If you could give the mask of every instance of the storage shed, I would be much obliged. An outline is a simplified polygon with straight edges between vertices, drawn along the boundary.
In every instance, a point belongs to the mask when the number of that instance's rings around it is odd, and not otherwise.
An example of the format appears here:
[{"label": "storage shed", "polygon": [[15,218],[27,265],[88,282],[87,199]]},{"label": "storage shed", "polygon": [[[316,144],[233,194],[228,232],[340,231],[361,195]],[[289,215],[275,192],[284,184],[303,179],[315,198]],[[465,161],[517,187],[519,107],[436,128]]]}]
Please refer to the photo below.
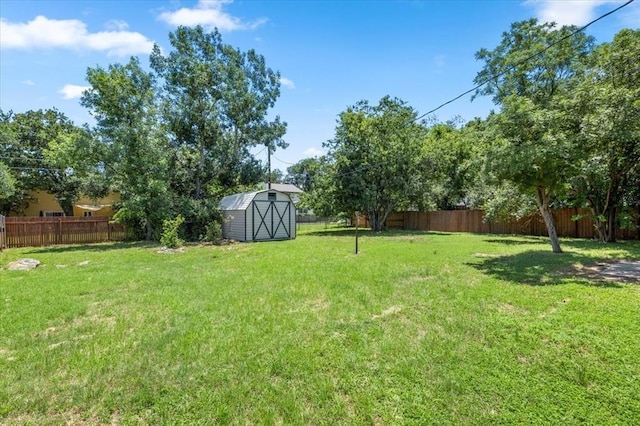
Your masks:
[{"label": "storage shed", "polygon": [[219,204],[224,221],[223,226],[223,237],[241,241],[260,241],[294,239],[296,235],[296,211],[295,206],[289,195],[275,190],[264,190],[260,191],[235,194],[223,198]]}]

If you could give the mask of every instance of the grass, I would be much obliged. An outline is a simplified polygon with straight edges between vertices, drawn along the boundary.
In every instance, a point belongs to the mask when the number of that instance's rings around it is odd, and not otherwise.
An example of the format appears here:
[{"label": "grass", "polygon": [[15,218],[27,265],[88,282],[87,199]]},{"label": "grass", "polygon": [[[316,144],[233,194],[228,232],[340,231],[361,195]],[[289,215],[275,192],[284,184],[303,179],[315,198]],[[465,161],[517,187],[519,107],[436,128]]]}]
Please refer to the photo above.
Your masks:
[{"label": "grass", "polygon": [[639,424],[640,342],[640,284],[604,282],[584,273],[591,264],[620,258],[640,259],[640,243],[628,241],[609,246],[581,240],[562,240],[565,255],[554,255],[544,238],[401,232],[376,235],[364,231],[360,241],[360,254],[354,255],[353,231],[306,226],[293,241],[221,246],[188,246],[184,253],[162,254],[155,245],[129,243],[6,250],[0,254],[0,266],[22,257],[37,258],[44,265],[30,272],[0,270],[0,424],[116,423],[121,424],[533,424]]}]

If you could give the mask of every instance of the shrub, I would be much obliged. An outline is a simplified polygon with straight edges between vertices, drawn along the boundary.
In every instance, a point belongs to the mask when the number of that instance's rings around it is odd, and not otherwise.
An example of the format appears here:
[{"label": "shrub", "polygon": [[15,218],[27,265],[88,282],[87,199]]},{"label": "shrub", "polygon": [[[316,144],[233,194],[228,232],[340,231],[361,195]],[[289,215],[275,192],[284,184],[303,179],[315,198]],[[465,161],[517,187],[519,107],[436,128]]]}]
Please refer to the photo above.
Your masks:
[{"label": "shrub", "polygon": [[173,219],[168,219],[163,221],[163,228],[162,235],[160,239],[160,243],[168,248],[177,248],[183,245],[184,241],[179,237],[179,229],[184,221],[183,215],[179,215]]},{"label": "shrub", "polygon": [[210,242],[214,244],[219,244],[223,237],[222,228],[221,224],[217,221],[211,221],[206,227],[206,232],[204,236],[203,240]]}]

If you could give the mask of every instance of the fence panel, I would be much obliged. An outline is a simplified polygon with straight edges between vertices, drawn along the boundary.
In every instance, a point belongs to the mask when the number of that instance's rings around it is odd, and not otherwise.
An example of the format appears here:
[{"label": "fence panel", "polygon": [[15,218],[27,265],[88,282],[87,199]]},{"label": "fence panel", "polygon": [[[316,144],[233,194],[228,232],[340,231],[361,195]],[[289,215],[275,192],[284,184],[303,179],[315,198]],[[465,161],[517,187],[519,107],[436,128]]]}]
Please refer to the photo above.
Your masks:
[{"label": "fence panel", "polygon": [[127,236],[123,225],[111,223],[108,217],[7,217],[6,221],[6,247],[48,246],[58,244],[83,244],[126,240]]},{"label": "fence panel", "polygon": [[[523,218],[517,221],[484,223],[484,212],[480,210],[451,210],[449,211],[438,211],[420,212],[414,211],[394,212],[390,214],[385,223],[386,228],[397,229],[447,232],[465,232],[487,234],[515,234],[541,236],[548,236],[545,224],[539,214]],[[592,219],[586,216],[591,212],[587,209],[565,208],[552,211],[559,237],[590,238],[596,237],[596,233]],[[637,215],[635,229],[618,229],[616,237],[620,239],[640,239],[640,205],[636,209]],[[365,216],[361,216],[360,224],[365,227],[369,226]],[[576,215],[584,216],[577,220],[572,220]]]}]

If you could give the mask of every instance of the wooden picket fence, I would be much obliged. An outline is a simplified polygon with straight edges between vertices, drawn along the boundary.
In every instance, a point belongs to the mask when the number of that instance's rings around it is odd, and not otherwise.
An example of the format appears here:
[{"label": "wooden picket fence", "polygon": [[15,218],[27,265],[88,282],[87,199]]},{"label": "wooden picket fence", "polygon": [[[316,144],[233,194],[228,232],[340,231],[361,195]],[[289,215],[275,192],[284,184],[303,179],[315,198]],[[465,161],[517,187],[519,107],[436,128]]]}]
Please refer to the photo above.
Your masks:
[{"label": "wooden picket fence", "polygon": [[[127,232],[122,224],[111,223],[109,217],[5,217],[5,225],[4,244],[6,248],[46,246],[64,244],[85,244],[102,242],[121,241],[127,239]],[[0,245],[2,241],[0,236]]]},{"label": "wooden picket fence", "polygon": [[[484,221],[484,212],[480,210],[453,210],[449,211],[436,211],[424,212],[412,211],[394,212],[390,214],[385,222],[385,227],[391,229],[417,230],[445,232],[464,232],[484,234],[515,234],[539,236],[547,236],[547,230],[542,218],[538,215],[527,217],[520,220],[503,223],[488,223]],[[568,208],[554,210],[553,213],[557,232],[560,237],[585,238],[593,238],[597,236],[592,220],[586,217],[576,220],[571,219],[578,215],[586,215],[590,212],[586,209]],[[618,230],[616,237],[620,239],[640,239],[640,222],[635,229]],[[367,219],[360,216],[360,226],[368,226]],[[640,215],[640,206],[636,209]]]}]

